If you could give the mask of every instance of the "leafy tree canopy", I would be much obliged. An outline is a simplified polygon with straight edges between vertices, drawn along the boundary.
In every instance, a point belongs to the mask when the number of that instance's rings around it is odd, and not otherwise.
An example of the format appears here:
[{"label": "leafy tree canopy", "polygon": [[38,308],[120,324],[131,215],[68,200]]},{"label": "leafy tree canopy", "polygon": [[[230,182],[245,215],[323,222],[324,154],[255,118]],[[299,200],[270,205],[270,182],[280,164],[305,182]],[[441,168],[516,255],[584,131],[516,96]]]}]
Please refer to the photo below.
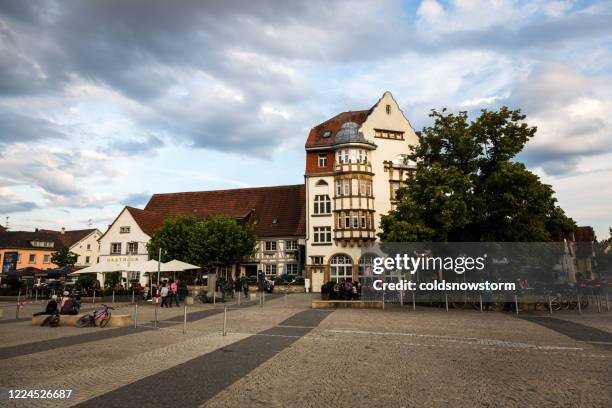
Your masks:
[{"label": "leafy tree canopy", "polygon": [[64,246],[57,251],[51,254],[51,262],[55,264],[59,267],[70,266],[74,266],[77,262],[79,256],[75,253],[70,251],[69,247]]},{"label": "leafy tree canopy", "polygon": [[241,226],[233,219],[223,216],[215,216],[205,220],[201,220],[191,216],[181,216],[164,221],[163,225],[154,234],[147,247],[151,258],[157,259],[159,247],[163,249],[162,261],[176,259],[203,267],[230,264],[253,254],[257,239],[251,229]]},{"label": "leafy tree canopy", "polygon": [[556,205],[557,200],[550,185],[542,183],[538,176],[527,170],[523,164],[512,160],[535,134],[537,128],[528,126],[524,121],[525,117],[519,110],[512,110],[504,107],[497,111],[482,110],[480,115],[475,121],[468,121],[467,111],[456,114],[433,110],[429,117],[434,117],[434,124],[423,129],[419,144],[407,158],[417,163],[415,172],[398,192],[396,209],[382,217],[380,239],[391,242],[420,241],[447,242],[515,241],[526,242],[555,241],[571,233],[576,227],[574,221],[566,216],[561,208]]}]

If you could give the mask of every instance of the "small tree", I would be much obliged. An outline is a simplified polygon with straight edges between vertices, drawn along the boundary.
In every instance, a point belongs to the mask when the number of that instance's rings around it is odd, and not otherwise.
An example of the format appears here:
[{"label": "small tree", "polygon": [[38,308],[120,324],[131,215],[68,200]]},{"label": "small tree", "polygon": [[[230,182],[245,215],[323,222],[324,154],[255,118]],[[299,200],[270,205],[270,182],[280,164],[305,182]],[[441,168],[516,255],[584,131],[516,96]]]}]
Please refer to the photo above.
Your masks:
[{"label": "small tree", "polygon": [[211,267],[215,265],[227,265],[238,261],[253,254],[257,243],[257,239],[251,228],[241,226],[233,219],[223,216],[215,216],[197,224],[194,232],[193,255],[198,265],[206,267]]},{"label": "small tree", "polygon": [[223,216],[215,216],[205,220],[201,220],[190,216],[180,216],[165,221],[155,233],[147,246],[150,258],[157,259],[159,248],[163,249],[165,253],[164,260],[176,259],[203,267],[211,267],[215,265],[234,263],[254,253],[257,239],[250,228],[239,225],[234,219]]},{"label": "small tree", "polygon": [[51,262],[61,267],[68,266],[74,266],[78,259],[78,255],[70,251],[69,247],[63,246],[62,248],[55,252],[51,256]]}]

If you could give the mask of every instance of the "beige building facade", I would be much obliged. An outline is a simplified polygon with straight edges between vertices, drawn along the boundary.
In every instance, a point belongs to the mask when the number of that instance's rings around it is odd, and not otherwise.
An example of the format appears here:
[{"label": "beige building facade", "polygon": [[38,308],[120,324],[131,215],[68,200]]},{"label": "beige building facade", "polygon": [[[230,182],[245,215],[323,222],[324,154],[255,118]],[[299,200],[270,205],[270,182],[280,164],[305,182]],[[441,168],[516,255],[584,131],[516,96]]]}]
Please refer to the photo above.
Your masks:
[{"label": "beige building facade", "polygon": [[395,192],[416,167],[405,157],[411,150],[410,146],[420,143],[417,135],[390,92],[386,92],[370,110],[343,112],[312,129],[306,144],[306,171],[305,175],[306,197],[306,277],[310,279],[312,290],[318,292],[325,281],[358,280],[372,260],[367,251],[377,242],[377,235],[380,231],[380,217],[392,210]]}]

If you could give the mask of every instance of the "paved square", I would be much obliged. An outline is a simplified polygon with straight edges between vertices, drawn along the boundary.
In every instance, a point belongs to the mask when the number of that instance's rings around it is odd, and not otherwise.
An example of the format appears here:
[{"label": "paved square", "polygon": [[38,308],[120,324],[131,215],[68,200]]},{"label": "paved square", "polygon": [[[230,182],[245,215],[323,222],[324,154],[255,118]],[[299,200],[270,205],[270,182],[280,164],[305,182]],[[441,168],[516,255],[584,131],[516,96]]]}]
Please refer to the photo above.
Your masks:
[{"label": "paved square", "polygon": [[[263,308],[257,303],[227,304],[227,335],[223,336],[223,305],[196,305],[188,307],[187,333],[183,333],[183,308],[159,309],[160,329],[153,329],[154,310],[151,305],[140,304],[138,327],[108,329],[63,327],[53,328],[31,326],[28,320],[14,321],[7,312],[0,321],[1,406],[163,407],[294,406],[319,407],[353,406],[418,407],[529,406],[608,407],[612,405],[612,313],[560,312],[551,317],[543,313],[515,315],[500,313],[441,309],[419,306],[416,312],[409,307],[389,306],[384,310],[313,310],[309,308],[311,296],[303,294],[269,296]],[[10,389],[70,389],[74,392],[68,400],[8,399]],[[120,306],[116,313],[133,313],[133,305]],[[22,311],[22,317],[31,313],[34,308]]]}]

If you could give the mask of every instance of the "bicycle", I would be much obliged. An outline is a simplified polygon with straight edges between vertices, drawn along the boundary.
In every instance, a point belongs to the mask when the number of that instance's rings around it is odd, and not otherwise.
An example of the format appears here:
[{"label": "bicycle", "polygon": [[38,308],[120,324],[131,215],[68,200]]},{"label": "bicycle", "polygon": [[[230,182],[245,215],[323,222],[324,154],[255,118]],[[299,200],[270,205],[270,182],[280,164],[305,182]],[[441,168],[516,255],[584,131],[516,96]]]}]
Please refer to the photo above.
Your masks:
[{"label": "bicycle", "polygon": [[86,327],[91,325],[95,326],[95,321],[100,320],[99,326],[102,328],[106,326],[111,318],[111,314],[110,310],[115,309],[104,304],[102,304],[102,309],[99,311],[95,310],[91,313],[83,316],[76,321],[76,326],[81,328]]}]

